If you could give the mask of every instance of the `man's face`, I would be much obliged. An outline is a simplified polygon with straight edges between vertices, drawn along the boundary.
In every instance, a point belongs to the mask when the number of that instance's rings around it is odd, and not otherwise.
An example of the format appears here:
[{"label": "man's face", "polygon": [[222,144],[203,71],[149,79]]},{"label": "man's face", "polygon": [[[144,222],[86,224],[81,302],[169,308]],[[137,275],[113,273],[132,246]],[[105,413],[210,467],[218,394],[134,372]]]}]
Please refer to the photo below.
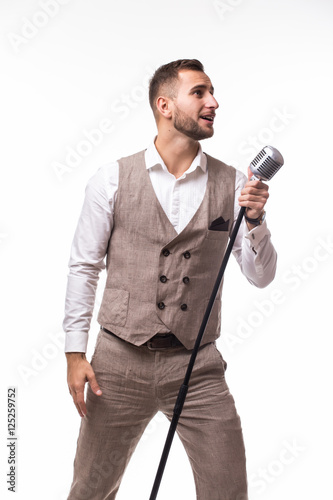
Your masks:
[{"label": "man's face", "polygon": [[173,122],[175,129],[187,136],[195,140],[201,140],[207,138],[212,137],[214,133],[213,127],[216,110],[219,106],[213,95],[214,90],[210,80],[206,74],[202,72],[189,70],[179,71],[177,92],[177,96],[173,101],[174,112],[173,115]]}]

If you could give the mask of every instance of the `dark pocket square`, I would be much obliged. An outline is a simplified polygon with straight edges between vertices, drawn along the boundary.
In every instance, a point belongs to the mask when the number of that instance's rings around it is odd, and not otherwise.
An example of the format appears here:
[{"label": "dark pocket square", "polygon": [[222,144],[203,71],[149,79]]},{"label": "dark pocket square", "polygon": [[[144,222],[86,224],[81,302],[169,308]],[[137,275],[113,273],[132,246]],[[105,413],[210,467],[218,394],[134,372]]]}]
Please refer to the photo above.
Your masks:
[{"label": "dark pocket square", "polygon": [[222,216],[213,221],[209,227],[209,230],[218,231],[228,231],[229,225],[229,220],[225,221]]}]

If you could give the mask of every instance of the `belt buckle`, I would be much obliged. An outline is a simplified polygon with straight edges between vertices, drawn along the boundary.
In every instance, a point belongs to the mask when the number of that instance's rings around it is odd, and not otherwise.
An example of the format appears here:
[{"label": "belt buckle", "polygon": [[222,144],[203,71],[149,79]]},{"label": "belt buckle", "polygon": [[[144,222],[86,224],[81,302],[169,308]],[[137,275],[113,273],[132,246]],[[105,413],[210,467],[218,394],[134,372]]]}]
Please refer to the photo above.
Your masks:
[{"label": "belt buckle", "polygon": [[[169,349],[172,345],[170,341],[170,345],[164,346],[158,346],[154,347],[154,337],[157,338],[154,335],[149,341],[148,339],[146,346],[147,344],[148,349],[152,351],[160,350],[164,350]],[[158,337],[162,339],[168,338],[170,334],[167,334],[163,335],[163,334],[157,336]]]},{"label": "belt buckle", "polygon": [[[149,350],[153,351],[161,349],[161,348],[154,347],[153,346],[153,342],[151,340],[147,341],[147,344],[146,344]],[[162,348],[162,349],[166,349],[164,348]]]}]

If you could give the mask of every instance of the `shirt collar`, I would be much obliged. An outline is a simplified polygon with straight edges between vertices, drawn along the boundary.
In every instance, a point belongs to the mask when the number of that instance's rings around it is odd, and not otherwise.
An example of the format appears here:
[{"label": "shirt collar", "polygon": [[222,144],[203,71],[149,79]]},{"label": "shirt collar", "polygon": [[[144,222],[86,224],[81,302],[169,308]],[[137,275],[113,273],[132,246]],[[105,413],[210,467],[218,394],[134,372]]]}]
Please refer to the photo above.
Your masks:
[{"label": "shirt collar", "polygon": [[[157,165],[161,166],[163,170],[168,171],[166,166],[163,160],[159,154],[155,146],[155,138],[149,145],[145,152],[145,157],[146,167],[147,171]],[[192,163],[190,167],[186,170],[186,174],[190,173],[194,171],[199,167],[201,168],[203,172],[207,172],[207,156],[203,153],[202,148],[200,142],[197,154]]]}]

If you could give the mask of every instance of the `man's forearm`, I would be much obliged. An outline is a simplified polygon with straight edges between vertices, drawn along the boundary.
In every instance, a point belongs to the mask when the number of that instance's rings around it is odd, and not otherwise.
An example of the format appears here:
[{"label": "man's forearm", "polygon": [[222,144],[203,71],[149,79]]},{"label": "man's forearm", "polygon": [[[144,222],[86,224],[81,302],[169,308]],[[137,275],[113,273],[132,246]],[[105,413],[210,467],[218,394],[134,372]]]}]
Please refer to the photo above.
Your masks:
[{"label": "man's forearm", "polygon": [[276,272],[277,254],[270,238],[270,233],[267,229],[264,235],[259,238],[258,233],[256,228],[256,234],[254,230],[248,234],[246,238],[244,238],[243,245],[242,271],[250,282],[261,289],[267,286],[273,281]]},{"label": "man's forearm", "polygon": [[243,273],[250,283],[260,288],[262,288],[270,284],[274,278],[276,271],[277,255],[271,240],[269,231],[266,224],[258,227],[251,231],[248,228],[244,220],[243,220],[233,248],[233,253]]}]

